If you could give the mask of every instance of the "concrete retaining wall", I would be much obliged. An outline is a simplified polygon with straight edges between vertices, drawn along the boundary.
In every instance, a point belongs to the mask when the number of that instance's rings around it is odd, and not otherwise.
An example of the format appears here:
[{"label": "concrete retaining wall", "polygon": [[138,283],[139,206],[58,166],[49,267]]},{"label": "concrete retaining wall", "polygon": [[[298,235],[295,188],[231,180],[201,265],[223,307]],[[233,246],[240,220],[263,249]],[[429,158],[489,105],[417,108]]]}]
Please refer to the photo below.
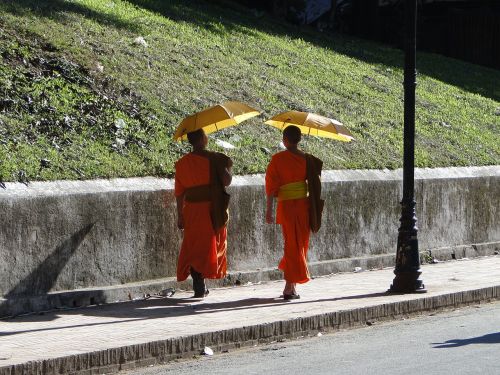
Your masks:
[{"label": "concrete retaining wall", "polygon": [[[63,181],[25,185],[7,183],[5,189],[0,189],[0,295],[6,301],[44,295],[48,292],[102,286],[107,286],[174,276],[181,237],[176,227],[173,182],[165,179],[144,178],[88,181]],[[352,257],[360,258],[395,253],[400,212],[401,184],[401,170],[391,171],[325,171],[323,178],[323,188],[326,202],[322,230],[312,238],[309,258],[312,263]],[[500,166],[467,168],[421,169],[416,172],[417,215],[419,220],[419,237],[421,250],[461,245],[500,242]],[[264,202],[263,175],[236,177],[230,189],[231,196],[228,260],[230,270],[249,271],[275,267],[280,257],[282,247],[280,227],[264,225]]]}]

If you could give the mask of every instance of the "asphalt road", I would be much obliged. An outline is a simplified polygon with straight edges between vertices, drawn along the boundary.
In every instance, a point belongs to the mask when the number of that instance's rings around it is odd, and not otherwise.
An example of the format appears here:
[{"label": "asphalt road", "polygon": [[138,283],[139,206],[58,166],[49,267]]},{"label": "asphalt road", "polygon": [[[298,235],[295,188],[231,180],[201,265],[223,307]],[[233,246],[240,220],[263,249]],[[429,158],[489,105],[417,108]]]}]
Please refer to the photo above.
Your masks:
[{"label": "asphalt road", "polygon": [[323,374],[360,374],[364,375],[381,374],[415,375],[428,374],[463,374],[500,375],[500,302],[452,311],[406,320],[377,324],[364,328],[327,334],[317,337],[287,341],[211,356],[204,356],[197,359],[177,362],[166,365],[131,371],[129,374],[151,375],[170,374],[196,375],[207,374],[283,374],[290,375]]}]

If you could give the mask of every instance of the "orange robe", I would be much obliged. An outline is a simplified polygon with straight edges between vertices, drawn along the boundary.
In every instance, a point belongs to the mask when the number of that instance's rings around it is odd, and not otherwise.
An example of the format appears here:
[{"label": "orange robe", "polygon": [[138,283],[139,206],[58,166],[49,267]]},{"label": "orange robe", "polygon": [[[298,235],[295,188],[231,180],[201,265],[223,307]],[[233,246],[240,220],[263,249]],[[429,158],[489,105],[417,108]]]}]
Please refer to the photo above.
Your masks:
[{"label": "orange robe", "polygon": [[[279,264],[278,268],[283,271],[285,280],[292,283],[304,283],[309,281],[310,277],[307,265],[307,254],[309,243],[310,228],[309,221],[309,201],[307,197],[298,199],[278,201],[276,217],[276,222],[281,225],[284,239],[284,255]],[[306,180],[306,159],[289,151],[284,151],[273,155],[266,173],[266,195],[276,197],[281,186],[287,184]]]},{"label": "orange robe", "polygon": [[[227,234],[225,225],[215,233],[213,228],[210,214],[211,202],[188,202],[184,200],[183,210],[184,224],[184,234],[177,267],[177,281],[183,281],[189,276],[191,267],[201,274],[203,278],[215,279],[225,277],[227,268],[226,250],[227,246]],[[180,196],[190,187],[210,184],[210,164],[209,159],[190,152],[176,162],[175,169],[175,195]]]}]

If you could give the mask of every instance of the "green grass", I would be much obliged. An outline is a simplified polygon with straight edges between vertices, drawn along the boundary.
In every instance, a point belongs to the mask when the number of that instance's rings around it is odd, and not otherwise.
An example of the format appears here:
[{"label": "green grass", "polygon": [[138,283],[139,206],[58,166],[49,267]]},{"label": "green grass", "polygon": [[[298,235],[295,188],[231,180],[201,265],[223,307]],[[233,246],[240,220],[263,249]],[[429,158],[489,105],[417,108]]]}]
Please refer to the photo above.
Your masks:
[{"label": "green grass", "polygon": [[[222,1],[184,0],[108,0],[50,1],[19,0],[0,2],[0,181],[18,181],[155,175],[172,176],[174,161],[189,148],[170,139],[175,127],[187,115],[225,100],[241,100],[262,110],[264,119],[287,109],[311,111],[338,119],[350,129],[357,141],[348,144],[322,139],[306,138],[303,147],[324,160],[326,168],[398,168],[402,162],[403,94],[402,55],[400,51],[355,38],[328,35],[278,22],[271,16],[257,16],[248,10]],[[416,166],[424,167],[486,165],[500,163],[500,72],[432,54],[418,53]],[[235,160],[235,173],[261,173],[280,140],[280,131],[262,124],[263,118],[255,118],[237,127],[227,129],[212,136],[233,143],[238,149],[227,152]],[[133,42],[137,36],[145,37],[147,48]]]}]

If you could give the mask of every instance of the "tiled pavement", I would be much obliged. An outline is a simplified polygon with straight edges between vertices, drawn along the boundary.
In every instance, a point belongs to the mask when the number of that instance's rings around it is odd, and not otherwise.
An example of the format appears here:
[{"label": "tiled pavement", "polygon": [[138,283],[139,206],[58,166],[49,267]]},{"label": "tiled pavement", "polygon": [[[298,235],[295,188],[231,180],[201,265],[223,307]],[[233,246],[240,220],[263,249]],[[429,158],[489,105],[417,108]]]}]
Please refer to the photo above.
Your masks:
[{"label": "tiled pavement", "polygon": [[247,285],[213,290],[205,300],[190,299],[191,292],[177,292],[174,296],[69,310],[64,310],[0,321],[0,374],[8,374],[6,367],[27,362],[64,357],[103,350],[212,332],[308,317],[342,311],[367,308],[394,303],[500,286],[500,255],[470,260],[455,261],[422,266],[422,278],[428,291],[424,294],[391,295],[385,293],[393,279],[392,269],[339,274],[317,278],[298,288],[302,299],[286,302],[279,298],[284,282],[272,282],[256,285]]}]

